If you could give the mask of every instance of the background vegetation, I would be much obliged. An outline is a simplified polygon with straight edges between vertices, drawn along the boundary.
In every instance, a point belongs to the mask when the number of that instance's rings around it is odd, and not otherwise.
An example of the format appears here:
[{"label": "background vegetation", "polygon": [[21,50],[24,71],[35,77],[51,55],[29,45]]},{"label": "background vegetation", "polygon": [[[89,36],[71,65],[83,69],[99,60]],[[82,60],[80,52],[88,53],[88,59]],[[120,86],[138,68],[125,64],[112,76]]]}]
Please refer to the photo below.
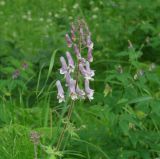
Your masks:
[{"label": "background vegetation", "polygon": [[[77,1],[71,0],[0,0],[0,159],[31,159],[35,157],[34,144],[30,136],[31,132],[36,131],[40,136],[40,142],[37,147],[38,155],[38,159],[53,159],[57,158],[72,159],[79,159],[83,158],[90,159],[160,159],[160,62],[160,0],[81,0]],[[94,99],[92,102],[86,101],[76,103],[70,124],[67,130],[61,152],[56,152],[49,147],[56,144],[58,135],[62,126],[59,126],[59,121],[63,119],[60,114],[67,107],[62,104],[58,104],[56,96],[55,80],[62,78],[59,74],[59,58],[66,50],[66,45],[64,37],[65,33],[69,31],[70,22],[75,21],[78,17],[86,19],[91,31],[94,43],[94,60],[92,67],[96,72],[95,80],[91,83],[95,91]]]}]

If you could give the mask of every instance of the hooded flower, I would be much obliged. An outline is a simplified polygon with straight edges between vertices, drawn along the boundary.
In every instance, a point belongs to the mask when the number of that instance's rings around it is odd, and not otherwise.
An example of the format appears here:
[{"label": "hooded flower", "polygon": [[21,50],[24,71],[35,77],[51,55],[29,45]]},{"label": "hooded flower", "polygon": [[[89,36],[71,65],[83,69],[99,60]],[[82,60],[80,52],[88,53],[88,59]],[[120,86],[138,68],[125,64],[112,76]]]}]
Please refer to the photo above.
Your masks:
[{"label": "hooded flower", "polygon": [[91,36],[89,34],[87,37],[87,47],[93,49],[93,42],[91,40]]},{"label": "hooded flower", "polygon": [[89,47],[88,49],[88,53],[87,57],[89,62],[93,62],[92,50],[93,49]]},{"label": "hooded flower", "polygon": [[64,57],[60,57],[61,64],[62,66],[60,70],[60,74],[64,74],[67,73],[68,69],[67,70],[67,65],[65,60]]},{"label": "hooded flower", "polygon": [[86,62],[86,70],[89,77],[91,78],[95,75],[94,70],[91,70],[90,68],[90,64],[87,60]]},{"label": "hooded flower", "polygon": [[76,44],[74,46],[74,52],[76,53],[77,59],[81,59],[81,55],[79,50]]},{"label": "hooded flower", "polygon": [[69,88],[70,94],[72,100],[76,100],[78,98],[77,95],[75,88],[76,86],[76,80],[71,79],[69,84]]},{"label": "hooded flower", "polygon": [[85,91],[87,96],[90,101],[94,99],[93,94],[94,94],[94,90],[90,89],[89,86],[89,80],[85,80]]},{"label": "hooded flower", "polygon": [[69,48],[72,47],[72,41],[68,34],[65,35],[65,36],[67,44]]},{"label": "hooded flower", "polygon": [[79,69],[81,73],[84,77],[84,78],[89,80],[93,80],[93,78],[92,78],[95,74],[93,70],[90,69],[90,65],[88,61],[86,63],[86,67],[85,69],[82,63],[79,64]]},{"label": "hooded flower", "polygon": [[69,86],[71,79],[72,79],[69,72],[68,71],[65,75],[66,81],[66,86]]},{"label": "hooded flower", "polygon": [[79,63],[79,69],[81,73],[85,78],[87,73],[82,63]]},{"label": "hooded flower", "polygon": [[79,98],[84,99],[85,99],[85,92],[81,89],[79,87],[77,83],[76,92],[78,94]]},{"label": "hooded flower", "polygon": [[64,100],[65,102],[64,91],[60,81],[58,80],[56,83],[56,84],[58,91],[57,99],[59,99],[59,103],[63,102]]},{"label": "hooded flower", "polygon": [[75,66],[74,67],[74,62],[70,53],[67,51],[66,54],[68,62],[68,66],[69,72],[74,72]]}]

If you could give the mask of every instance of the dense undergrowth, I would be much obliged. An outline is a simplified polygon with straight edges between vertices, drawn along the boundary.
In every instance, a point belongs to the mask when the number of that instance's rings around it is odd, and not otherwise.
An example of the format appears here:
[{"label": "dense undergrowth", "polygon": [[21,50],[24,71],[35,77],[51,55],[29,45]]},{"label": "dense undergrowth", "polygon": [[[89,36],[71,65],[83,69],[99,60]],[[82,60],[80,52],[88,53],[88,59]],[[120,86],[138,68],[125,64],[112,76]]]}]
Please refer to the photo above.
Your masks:
[{"label": "dense undergrowth", "polygon": [[[73,0],[49,0],[45,1],[41,0],[0,0],[0,159],[32,159],[35,155],[35,146],[31,135],[35,132],[40,141],[38,141],[36,152],[38,155],[38,159],[53,159],[57,158],[72,159],[79,159],[83,158],[92,159],[153,159],[160,158],[160,68],[160,0],[134,0],[130,1],[124,0],[81,0],[76,2]],[[66,45],[64,37],[69,30],[70,22],[74,21],[80,17],[85,19],[88,24],[91,31],[94,43],[94,61],[91,66],[95,71],[95,79],[92,83],[92,87],[95,91],[94,99],[92,102],[86,101],[79,101],[75,103],[73,114],[67,129],[61,150],[57,152],[53,147],[56,145],[59,134],[62,129],[65,116],[61,116],[62,112],[67,109],[67,105],[59,104],[56,98],[57,94],[55,85],[55,81],[62,78],[59,74],[59,58],[66,50]],[[58,124],[61,120],[62,124]]]}]

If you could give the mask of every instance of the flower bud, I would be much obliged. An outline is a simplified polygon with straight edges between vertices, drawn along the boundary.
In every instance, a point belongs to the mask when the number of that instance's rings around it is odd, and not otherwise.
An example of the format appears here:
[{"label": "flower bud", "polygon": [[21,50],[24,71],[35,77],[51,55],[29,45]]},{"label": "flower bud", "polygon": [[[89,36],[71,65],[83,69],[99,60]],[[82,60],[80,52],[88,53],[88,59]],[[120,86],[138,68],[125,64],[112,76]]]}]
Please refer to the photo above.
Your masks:
[{"label": "flower bud", "polygon": [[93,41],[92,43],[90,35],[88,35],[87,40],[88,54],[88,61],[91,62],[93,61],[92,51],[93,49]]},{"label": "flower bud", "polygon": [[79,50],[76,44],[74,46],[74,52],[76,53],[77,59],[81,59],[81,55]]},{"label": "flower bud", "polygon": [[65,35],[65,36],[67,44],[69,48],[72,47],[72,41],[68,34]]},{"label": "flower bud", "polygon": [[82,25],[80,25],[80,32],[81,40],[83,45],[86,45],[85,37]]},{"label": "flower bud", "polygon": [[74,24],[72,22],[71,27],[71,38],[74,42],[76,39],[75,32],[76,30]]},{"label": "flower bud", "polygon": [[88,57],[87,57],[89,62],[93,62],[92,50],[93,49],[89,47],[88,50]]}]

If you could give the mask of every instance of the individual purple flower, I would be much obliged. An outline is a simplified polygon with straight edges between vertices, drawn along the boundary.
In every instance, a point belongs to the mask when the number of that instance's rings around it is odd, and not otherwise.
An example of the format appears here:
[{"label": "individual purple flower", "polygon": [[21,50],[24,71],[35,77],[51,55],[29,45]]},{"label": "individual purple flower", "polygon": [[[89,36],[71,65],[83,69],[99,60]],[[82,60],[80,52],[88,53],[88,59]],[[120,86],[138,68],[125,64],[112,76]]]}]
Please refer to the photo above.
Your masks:
[{"label": "individual purple flower", "polygon": [[21,74],[20,73],[19,69],[18,69],[14,71],[12,75],[12,79],[14,79],[19,78],[17,77]]},{"label": "individual purple flower", "polygon": [[69,35],[67,33],[65,36],[67,44],[69,48],[72,47],[72,41]]},{"label": "individual purple flower", "polygon": [[69,72],[68,71],[65,75],[66,82],[66,86],[69,86],[70,82],[72,79]]},{"label": "individual purple flower", "polygon": [[94,90],[90,89],[89,84],[89,80],[85,80],[85,92],[87,96],[90,101],[94,99],[93,94],[94,94]]},{"label": "individual purple flower", "polygon": [[60,70],[60,74],[63,74],[67,73],[68,69],[66,68],[68,68],[64,57],[60,57],[61,64],[62,66]]},{"label": "individual purple flower", "polygon": [[71,99],[74,100],[78,99],[78,98],[75,87],[76,87],[76,80],[71,79],[69,84],[69,88]]},{"label": "individual purple flower", "polygon": [[89,34],[87,37],[87,47],[93,49],[93,42],[91,40],[91,36]]},{"label": "individual purple flower", "polygon": [[79,63],[79,70],[84,77],[86,77],[87,72],[86,71],[83,64],[81,63]]},{"label": "individual purple flower", "polygon": [[74,45],[74,51],[77,57],[77,59],[81,59],[81,55],[77,45],[75,43]]},{"label": "individual purple flower", "polygon": [[88,61],[86,63],[86,67],[85,69],[82,63],[79,64],[79,69],[81,73],[84,77],[84,78],[89,80],[93,80],[93,78],[92,78],[95,74],[93,70],[90,69],[90,65]]},{"label": "individual purple flower", "polygon": [[67,51],[66,54],[68,62],[68,66],[69,72],[74,72],[75,67],[74,62],[70,53]]},{"label": "individual purple flower", "polygon": [[57,99],[59,99],[59,103],[63,102],[64,100],[65,102],[64,91],[60,81],[58,81],[60,80],[56,81],[56,84],[58,91]]},{"label": "individual purple flower", "polygon": [[76,92],[79,98],[84,99],[85,99],[85,92],[81,89],[79,88],[78,83],[76,87]]},{"label": "individual purple flower", "polygon": [[92,71],[90,68],[90,64],[87,60],[86,65],[86,69],[88,76],[92,78],[95,74],[93,69]]},{"label": "individual purple flower", "polygon": [[88,58],[87,56],[89,62],[93,62],[92,50],[93,49],[89,47],[88,50],[88,56],[87,54]]}]

